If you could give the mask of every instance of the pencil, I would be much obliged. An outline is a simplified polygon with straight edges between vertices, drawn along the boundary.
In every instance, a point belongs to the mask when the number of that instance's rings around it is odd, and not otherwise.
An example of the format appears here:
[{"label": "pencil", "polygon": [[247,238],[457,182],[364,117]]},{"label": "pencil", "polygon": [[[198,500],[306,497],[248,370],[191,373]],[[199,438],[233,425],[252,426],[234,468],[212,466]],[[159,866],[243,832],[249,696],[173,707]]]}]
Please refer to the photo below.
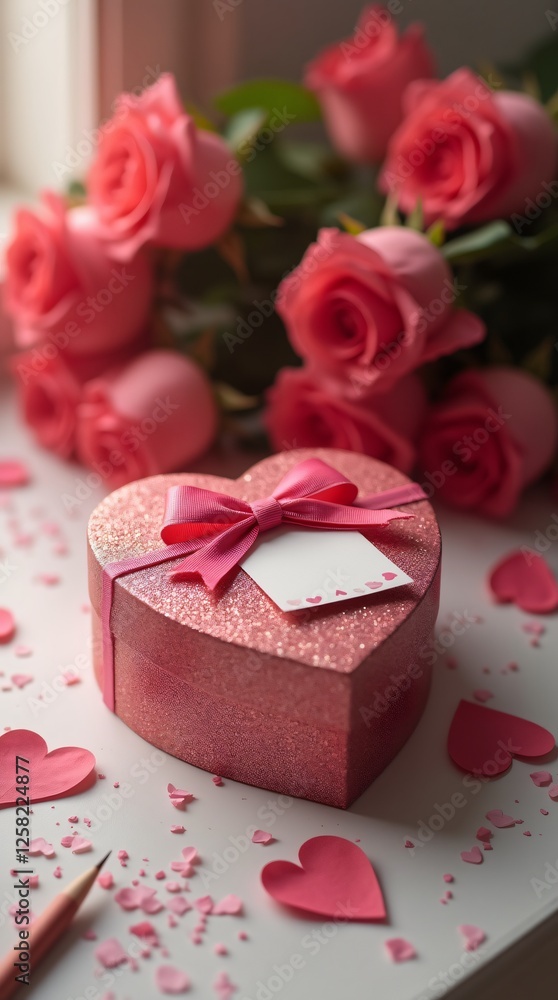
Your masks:
[{"label": "pencil", "polygon": [[80,906],[88,894],[101,869],[111,852],[109,852],[99,863],[76,878],[57,895],[41,914],[28,927],[29,936],[24,942],[24,951],[19,947],[14,947],[0,964],[0,1000],[9,1000],[22,985],[32,985],[32,972],[43,958],[67,930]]}]

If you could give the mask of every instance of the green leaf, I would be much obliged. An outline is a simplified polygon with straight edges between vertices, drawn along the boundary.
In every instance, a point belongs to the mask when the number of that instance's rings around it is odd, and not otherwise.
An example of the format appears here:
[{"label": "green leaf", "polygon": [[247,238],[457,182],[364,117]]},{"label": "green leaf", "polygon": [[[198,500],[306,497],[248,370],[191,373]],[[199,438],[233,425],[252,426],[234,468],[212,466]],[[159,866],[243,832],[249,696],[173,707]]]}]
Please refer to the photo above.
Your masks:
[{"label": "green leaf", "polygon": [[446,236],[445,227],[442,219],[438,219],[426,230],[425,235],[434,246],[440,247],[444,244]]},{"label": "green leaf", "polygon": [[282,140],[277,144],[276,154],[281,163],[290,171],[300,176],[313,181],[319,181],[334,173],[346,173],[346,164],[335,156],[330,147],[325,144],[305,141]]},{"label": "green leaf", "polygon": [[338,217],[340,223],[345,231],[352,235],[356,236],[365,231],[367,227],[364,223],[355,219],[346,213],[340,212]]},{"label": "green leaf", "polygon": [[501,219],[478,229],[449,241],[442,247],[442,253],[450,263],[468,263],[493,256],[502,245],[508,243],[513,235],[513,231],[510,225]]},{"label": "green leaf", "polygon": [[266,112],[268,121],[277,120],[279,131],[292,121],[305,122],[320,120],[321,114],[320,106],[314,94],[300,84],[279,79],[256,79],[239,84],[218,96],[215,101],[216,107],[226,115],[233,115],[248,109],[259,108]]},{"label": "green leaf", "polygon": [[265,123],[267,117],[266,112],[258,108],[248,108],[232,116],[228,122],[224,131],[224,136],[231,147],[239,157],[247,155],[250,151],[258,133]]},{"label": "green leaf", "polygon": [[412,211],[406,218],[406,226],[419,232],[423,232],[424,220],[422,200],[419,196]]},{"label": "green leaf", "polygon": [[397,226],[402,224],[398,213],[396,196],[390,194],[387,196],[384,207],[381,213],[380,220],[380,225],[385,226]]}]

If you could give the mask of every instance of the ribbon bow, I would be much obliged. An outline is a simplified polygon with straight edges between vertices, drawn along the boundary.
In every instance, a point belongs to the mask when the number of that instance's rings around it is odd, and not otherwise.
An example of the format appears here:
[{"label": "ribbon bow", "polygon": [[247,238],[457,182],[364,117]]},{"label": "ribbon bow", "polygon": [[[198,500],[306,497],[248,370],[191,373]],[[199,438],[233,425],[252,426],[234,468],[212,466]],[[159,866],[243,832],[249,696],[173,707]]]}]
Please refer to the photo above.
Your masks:
[{"label": "ribbon bow", "polygon": [[167,492],[165,515],[161,533],[165,548],[104,565],[101,615],[103,636],[103,693],[106,704],[114,711],[114,647],[110,622],[115,579],[180,557],[187,556],[169,575],[176,582],[199,574],[208,588],[214,589],[233,567],[242,561],[262,532],[284,524],[332,530],[364,530],[384,525],[395,519],[406,519],[414,515],[389,508],[427,498],[419,484],[409,483],[356,501],[358,489],[350,480],[319,459],[308,459],[291,468],[270,496],[250,503],[229,495],[191,486],[173,486]]},{"label": "ribbon bow", "polygon": [[186,485],[169,487],[161,536],[166,545],[191,542],[192,553],[170,573],[172,581],[186,580],[198,574],[209,589],[213,590],[232,568],[240,563],[255,543],[260,533],[284,524],[334,530],[361,530],[389,523],[393,519],[408,519],[412,514],[384,509],[384,504],[390,507],[397,503],[407,503],[425,497],[422,489],[414,483],[368,498],[365,507],[353,506],[359,490],[350,480],[319,459],[309,459],[293,467],[284,477],[270,496],[250,503],[229,495]]}]

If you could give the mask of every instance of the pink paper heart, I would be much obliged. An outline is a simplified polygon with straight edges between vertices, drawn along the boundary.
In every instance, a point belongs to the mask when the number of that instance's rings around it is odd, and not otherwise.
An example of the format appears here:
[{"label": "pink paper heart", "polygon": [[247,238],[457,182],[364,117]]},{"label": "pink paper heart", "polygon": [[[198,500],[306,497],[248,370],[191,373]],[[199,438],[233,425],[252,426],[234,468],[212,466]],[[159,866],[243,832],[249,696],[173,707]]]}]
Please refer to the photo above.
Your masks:
[{"label": "pink paper heart", "polygon": [[494,776],[508,771],[514,756],[532,758],[543,757],[555,748],[555,738],[549,731],[535,723],[516,716],[462,700],[459,704],[452,720],[448,736],[448,752],[454,763],[464,771]]},{"label": "pink paper heart", "polygon": [[320,595],[312,597],[307,597],[306,600],[307,602],[312,604],[316,604],[320,603],[322,599]]},{"label": "pink paper heart", "polygon": [[29,768],[31,801],[35,803],[79,793],[92,785],[96,779],[95,767],[96,763],[94,755],[88,750],[75,747],[64,747],[48,752],[46,743],[39,734],[28,730],[12,730],[0,736],[0,808],[14,805],[19,794],[16,790],[15,759],[17,754],[20,758],[26,758],[30,763],[22,765]]},{"label": "pink paper heart", "polygon": [[462,851],[460,856],[463,861],[468,863],[477,864],[481,864],[483,861],[483,856],[481,851],[478,846],[474,846],[470,851]]},{"label": "pink paper heart", "polygon": [[354,593],[363,594],[366,592],[363,589],[359,588],[354,588]]},{"label": "pink paper heart", "polygon": [[364,852],[353,842],[337,836],[319,836],[306,841],[299,850],[300,866],[287,861],[273,861],[266,865],[261,872],[262,883],[267,892],[280,903],[320,915],[349,920],[383,920],[386,915],[384,900],[374,869]]},{"label": "pink paper heart", "polygon": [[286,604],[287,602],[290,606],[297,607],[301,605],[301,600],[297,599],[293,599],[291,600],[287,600]]},{"label": "pink paper heart", "polygon": [[515,826],[515,819],[503,813],[502,809],[496,809],[489,811],[486,815],[486,817],[496,828],[501,829],[507,828]]},{"label": "pink paper heart", "polygon": [[336,596],[346,596],[347,594],[347,592],[343,590],[337,589],[335,593]]},{"label": "pink paper heart", "polygon": [[558,608],[558,584],[542,554],[533,553],[527,558],[521,550],[516,550],[504,557],[491,571],[489,577],[489,586],[498,602],[513,602],[520,608],[529,613],[548,613]]},{"label": "pink paper heart", "polygon": [[368,581],[370,582],[366,582],[366,586],[370,588],[371,589],[377,589],[382,587],[384,583],[376,581]]},{"label": "pink paper heart", "polygon": [[392,572],[386,572],[382,573],[382,575],[385,580],[390,581],[396,578],[397,574]]}]

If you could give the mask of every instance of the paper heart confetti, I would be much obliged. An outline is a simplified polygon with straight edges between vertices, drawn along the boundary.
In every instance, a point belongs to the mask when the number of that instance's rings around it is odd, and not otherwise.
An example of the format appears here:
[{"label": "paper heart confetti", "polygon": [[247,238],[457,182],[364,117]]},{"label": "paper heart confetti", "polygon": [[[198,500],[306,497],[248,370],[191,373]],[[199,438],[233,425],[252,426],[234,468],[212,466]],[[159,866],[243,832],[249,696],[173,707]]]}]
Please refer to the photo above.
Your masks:
[{"label": "paper heart confetti", "polygon": [[548,730],[526,719],[462,700],[459,704],[452,720],[448,736],[448,752],[455,764],[464,771],[492,776],[503,773],[511,766],[513,756],[532,758],[543,757],[555,748],[555,738]]},{"label": "paper heart confetti", "polygon": [[483,856],[481,851],[478,846],[474,846],[470,851],[462,851],[460,855],[462,860],[465,862],[475,864],[481,864],[483,861]]},{"label": "paper heart confetti", "polygon": [[558,608],[558,584],[543,556],[533,552],[526,556],[520,549],[510,553],[494,566],[489,575],[489,586],[497,601],[503,603],[512,602],[527,613],[550,613]]},{"label": "paper heart confetti", "polygon": [[288,861],[273,861],[266,865],[261,872],[261,880],[266,891],[279,903],[324,916],[348,920],[362,921],[383,920],[386,915],[384,900],[375,872],[369,859],[359,846],[348,840],[335,836],[318,836],[303,843],[299,851],[300,866]]},{"label": "paper heart confetti", "polygon": [[486,815],[486,817],[496,828],[501,829],[507,828],[515,826],[516,822],[514,818],[503,813],[502,809],[495,809],[490,811]]},{"label": "paper heart confetti", "polygon": [[19,794],[16,789],[15,759],[26,760],[32,779],[30,783],[30,798],[34,803],[79,793],[90,787],[96,781],[95,756],[88,750],[76,747],[64,747],[48,752],[47,744],[39,734],[29,730],[12,730],[0,736],[0,808],[14,805]]}]

